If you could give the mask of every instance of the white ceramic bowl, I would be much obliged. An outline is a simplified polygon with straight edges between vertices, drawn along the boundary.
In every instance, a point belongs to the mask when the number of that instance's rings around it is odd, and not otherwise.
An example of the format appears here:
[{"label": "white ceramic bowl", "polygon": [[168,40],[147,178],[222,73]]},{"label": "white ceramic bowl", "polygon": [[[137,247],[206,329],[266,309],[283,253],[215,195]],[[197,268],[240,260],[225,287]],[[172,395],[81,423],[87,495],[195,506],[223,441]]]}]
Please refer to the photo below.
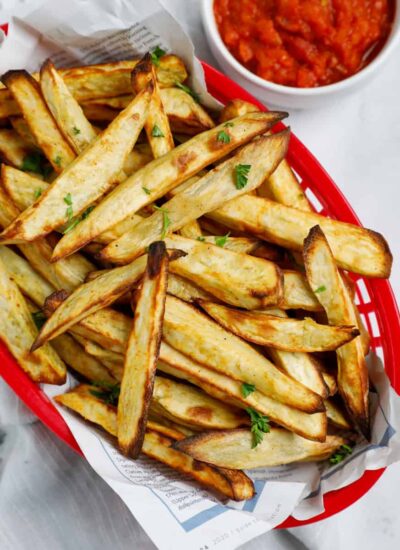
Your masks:
[{"label": "white ceramic bowl", "polygon": [[332,99],[337,100],[345,95],[358,90],[374,77],[399,42],[400,36],[400,0],[396,0],[396,10],[392,30],[384,46],[374,60],[358,73],[340,82],[317,88],[297,88],[277,84],[265,80],[249,71],[233,57],[223,42],[218,30],[213,11],[214,0],[202,0],[202,17],[204,29],[212,52],[221,67],[228,76],[267,105],[271,105],[286,108],[302,108],[321,107]]}]

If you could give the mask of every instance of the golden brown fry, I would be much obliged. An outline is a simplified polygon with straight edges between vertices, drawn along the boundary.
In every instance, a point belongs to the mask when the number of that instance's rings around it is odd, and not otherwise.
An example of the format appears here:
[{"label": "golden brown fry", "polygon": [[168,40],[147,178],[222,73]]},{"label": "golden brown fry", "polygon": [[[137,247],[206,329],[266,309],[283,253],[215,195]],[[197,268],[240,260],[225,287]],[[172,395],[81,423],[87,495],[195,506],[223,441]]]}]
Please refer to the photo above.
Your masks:
[{"label": "golden brown fry", "polygon": [[14,130],[18,133],[20,137],[32,147],[39,150],[39,146],[34,136],[30,130],[28,125],[25,120],[21,115],[16,117],[11,117],[10,122]]},{"label": "golden brown fry", "polygon": [[33,381],[57,384],[64,384],[66,376],[66,367],[52,347],[47,344],[41,349],[34,352],[30,351],[31,346],[37,335],[37,329],[25,300],[15,283],[10,279],[7,269],[2,260],[0,260],[0,336],[2,341],[23,369]]},{"label": "golden brown fry", "polygon": [[4,128],[0,128],[0,160],[17,168],[23,168],[25,165],[24,160],[32,154],[39,155],[38,149],[34,147],[24,139],[14,130]]},{"label": "golden brown fry", "polygon": [[270,432],[264,435],[262,442],[255,448],[251,449],[252,439],[251,431],[242,429],[217,432],[206,432],[175,443],[174,447],[188,454],[194,458],[217,466],[235,469],[245,468],[250,469],[260,467],[269,467],[307,460],[320,460],[325,458],[327,454],[331,454],[347,441],[341,437],[328,435],[325,442],[313,442],[288,431],[272,427]]},{"label": "golden brown fry", "polygon": [[225,156],[235,148],[263,132],[285,115],[281,113],[256,113],[236,120],[234,127],[230,128],[231,139],[229,143],[222,143],[217,138],[220,127],[205,132],[174,149],[169,153],[160,158],[155,160],[131,176],[110,193],[95,209],[90,216],[79,224],[74,231],[64,236],[58,245],[54,255],[55,260],[77,250],[95,238],[101,233],[165,194],[180,183],[196,173],[207,165]]},{"label": "golden brown fry", "polygon": [[[272,172],[286,153],[289,137],[288,130],[282,133],[260,138],[242,148],[239,153],[222,163],[163,205],[162,209],[154,212],[150,217],[143,220],[124,235],[106,247],[100,255],[102,259],[116,263],[125,263],[131,260],[144,251],[147,246],[161,235],[175,231],[203,215],[218,208],[225,203],[254,189]],[[236,168],[240,165],[247,165],[251,166],[245,185],[237,184]],[[223,130],[227,133],[232,133],[236,126]],[[222,141],[221,147],[227,146]],[[164,222],[168,218],[168,225]],[[187,146],[190,142],[183,145]]]},{"label": "golden brown fry", "polygon": [[165,378],[166,377],[156,376],[152,401],[152,410],[168,418],[172,416],[174,420],[186,425],[208,429],[227,429],[240,427],[249,423],[248,417],[245,413],[234,407],[209,396],[205,393],[191,386]]},{"label": "golden brown fry", "polygon": [[153,391],[154,378],[160,346],[167,288],[168,266],[168,256],[164,242],[159,241],[150,245],[148,255],[146,270],[136,305],[134,322],[128,341],[119,401],[118,406],[118,445],[124,454],[135,458],[139,455],[143,442],[150,402]]},{"label": "golden brown fry", "polygon": [[278,317],[274,313],[245,311],[227,307],[221,304],[199,301],[202,308],[215,320],[225,328],[240,337],[253,343],[278,349],[295,352],[314,352],[335,350],[360,334],[355,326],[332,326],[319,324],[309,317],[302,320]]},{"label": "golden brown fry", "polygon": [[164,321],[163,336],[167,343],[200,363],[237,380],[255,385],[258,390],[268,396],[290,406],[309,412],[324,411],[321,397],[287,376],[279,370],[267,359],[257,352],[249,345],[224,329],[189,304],[171,296],[167,296]]},{"label": "golden brown fry", "polygon": [[150,54],[147,54],[135,67],[132,73],[132,83],[134,91],[137,93],[144,89],[151,82],[154,88],[149,108],[148,116],[144,126],[145,130],[154,158],[158,158],[170,152],[174,147],[174,141],[167,117],[164,110],[160,95],[160,92],[156,77],[155,67],[151,60]]},{"label": "golden brown fry", "polygon": [[279,203],[304,211],[312,212],[311,206],[296,177],[287,161],[284,159],[270,177],[260,187],[257,191],[259,196],[269,198]]},{"label": "golden brown fry", "polygon": [[34,176],[26,172],[4,164],[1,167],[1,174],[2,184],[19,210],[23,211],[36,201],[43,192],[47,190],[50,184],[38,178],[36,174]]},{"label": "golden brown fry", "polygon": [[[213,489],[230,498],[237,500],[248,499],[254,497],[254,488],[250,479],[242,472],[234,472],[229,470],[213,468],[205,464],[201,464],[182,453],[170,447],[173,442],[171,438],[161,435],[160,431],[149,430],[145,436],[142,449],[144,454],[172,467],[177,470],[190,476],[207,487]],[[86,419],[99,425],[109,433],[116,436],[117,432],[117,415],[114,407],[103,402],[92,394],[97,389],[83,384],[68,393],[55,397],[55,401],[78,413]]]},{"label": "golden brown fry", "polygon": [[[349,295],[334,261],[333,255],[326,238],[320,227],[315,225],[311,230],[304,244],[304,261],[308,280],[315,294],[327,313],[329,323],[335,325],[355,323],[354,309]],[[338,383],[339,391],[353,420],[365,437],[369,438],[368,382],[368,374],[361,341],[359,337],[337,350],[338,370]]]},{"label": "golden brown fry", "polygon": [[382,235],[371,230],[335,220],[310,212],[306,212],[293,208],[259,197],[244,195],[226,204],[217,210],[207,214],[211,218],[232,228],[248,232],[273,243],[298,251],[302,250],[304,240],[312,227],[319,224],[326,235],[338,267],[367,276],[388,278],[390,274],[392,262],[392,256],[387,243]]},{"label": "golden brown fry", "polygon": [[41,90],[45,100],[61,131],[77,155],[81,154],[96,137],[97,133],[86,118],[81,108],[52,62],[48,58],[41,67],[40,76],[40,82]]},{"label": "golden brown fry", "polygon": [[160,90],[160,96],[165,111],[168,117],[171,128],[174,133],[178,133],[186,135],[195,135],[211,128],[215,126],[214,122],[202,106],[197,103],[191,96],[184,91],[175,87],[165,88]]},{"label": "golden brown fry", "polygon": [[296,271],[288,270],[283,270],[283,298],[279,305],[280,308],[285,309],[301,309],[314,312],[323,310],[321,306],[311,289],[306,278],[303,274]]},{"label": "golden brown fry", "polygon": [[258,112],[261,110],[253,104],[243,100],[239,99],[233,99],[226,104],[221,111],[219,115],[219,121],[222,123],[229,121],[234,118],[250,113],[254,112]]},{"label": "golden brown fry", "polygon": [[77,160],[63,172],[41,196],[37,202],[21,214],[1,235],[4,239],[16,242],[35,240],[66,222],[71,222],[71,208],[73,216],[77,216],[86,208],[91,205],[114,185],[117,177],[120,173],[127,155],[132,148],[144,124],[151,95],[151,90],[145,90],[136,96],[132,102],[88,148],[81,154]]},{"label": "golden brown fry", "polygon": [[328,421],[335,426],[341,429],[348,430],[352,429],[351,423],[349,421],[345,412],[342,408],[337,402],[336,400],[328,399],[325,402],[325,404]]},{"label": "golden brown fry", "polygon": [[200,299],[210,300],[214,299],[213,295],[209,293],[205,290],[194,284],[193,282],[178,275],[170,272],[168,279],[168,293],[182,300],[189,302],[195,302]]},{"label": "golden brown fry", "polygon": [[48,109],[40,90],[39,86],[35,79],[28,73],[22,70],[16,71],[9,71],[2,76],[2,81],[12,93],[33,135],[39,146],[57,173],[61,173],[75,158],[75,154],[68,142],[60,131],[52,115]]},{"label": "golden brown fry", "polygon": [[249,309],[259,309],[265,306],[278,304],[281,298],[282,290],[281,272],[275,264],[266,260],[235,252],[216,245],[209,244],[175,235],[166,238],[167,247],[184,251],[187,255],[171,263],[171,272],[190,280],[219,299],[230,304]]}]

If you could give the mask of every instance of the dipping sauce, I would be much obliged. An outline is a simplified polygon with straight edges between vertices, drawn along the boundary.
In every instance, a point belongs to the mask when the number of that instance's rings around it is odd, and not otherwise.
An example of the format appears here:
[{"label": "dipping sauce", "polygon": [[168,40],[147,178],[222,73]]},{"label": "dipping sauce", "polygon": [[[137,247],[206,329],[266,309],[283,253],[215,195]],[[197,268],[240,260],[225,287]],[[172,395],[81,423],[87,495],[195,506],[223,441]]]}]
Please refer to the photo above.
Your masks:
[{"label": "dipping sauce", "polygon": [[288,86],[308,88],[327,85],[344,79],[358,72],[376,56],[389,34],[394,10],[394,0],[214,0],[214,11],[217,24],[222,39],[229,50],[238,61],[252,72],[266,80]]}]

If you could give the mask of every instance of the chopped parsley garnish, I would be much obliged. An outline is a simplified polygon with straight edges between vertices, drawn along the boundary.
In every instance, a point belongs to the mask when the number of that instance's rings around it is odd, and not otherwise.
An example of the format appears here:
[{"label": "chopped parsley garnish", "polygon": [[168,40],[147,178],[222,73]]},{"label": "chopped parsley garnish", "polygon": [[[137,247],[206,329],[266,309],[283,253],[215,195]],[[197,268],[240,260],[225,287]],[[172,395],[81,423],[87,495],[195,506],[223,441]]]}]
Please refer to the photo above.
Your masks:
[{"label": "chopped parsley garnish", "polygon": [[233,127],[234,125],[234,123],[229,121],[225,123],[224,126],[225,127]]},{"label": "chopped parsley garnish", "polygon": [[237,189],[241,189],[245,187],[247,185],[248,179],[248,175],[250,171],[252,165],[248,165],[240,164],[235,166],[235,185]]},{"label": "chopped parsley garnish", "polygon": [[265,433],[269,433],[270,429],[269,420],[267,416],[263,415],[250,407],[248,407],[244,410],[249,414],[251,421],[251,432],[253,437],[252,442],[252,448],[257,447],[262,441]]},{"label": "chopped parsley garnish", "polygon": [[45,157],[38,152],[34,152],[25,156],[22,163],[21,170],[36,173],[41,175],[45,177],[51,172],[51,168],[49,166]]},{"label": "chopped parsley garnish", "polygon": [[143,191],[148,195],[152,194],[151,193],[151,192],[147,187],[143,186],[142,187]]},{"label": "chopped parsley garnish", "polygon": [[224,143],[229,143],[231,139],[228,133],[223,130],[217,133],[217,141]]},{"label": "chopped parsley garnish", "polygon": [[344,444],[331,456],[329,460],[331,464],[337,464],[343,461],[348,456],[352,454],[353,448],[348,445]]},{"label": "chopped parsley garnish", "polygon": [[179,82],[175,82],[175,86],[180,89],[184,91],[188,94],[198,103],[200,102],[200,95],[189,87]]},{"label": "chopped parsley garnish", "polygon": [[[71,224],[73,216],[73,212],[72,199],[71,193],[68,193],[64,198],[64,203],[68,205],[66,211],[67,221],[70,225]],[[65,233],[71,229],[69,226],[64,232]]]},{"label": "chopped parsley garnish", "polygon": [[73,214],[72,197],[70,192],[63,199],[68,206],[66,210],[67,221],[68,223],[67,227],[64,229],[63,234],[65,234],[69,232],[73,229],[82,221],[88,217],[95,207],[93,205],[88,207],[81,215],[74,218]]},{"label": "chopped parsley garnish", "polygon": [[160,64],[160,58],[164,56],[166,53],[167,52],[160,47],[158,45],[150,54],[151,59],[152,63],[156,66],[159,66]]},{"label": "chopped parsley garnish", "polygon": [[314,289],[314,293],[320,293],[326,291],[326,286],[322,285],[319,287],[315,290]]},{"label": "chopped parsley garnish", "polygon": [[199,236],[198,235],[197,240],[201,242],[205,242],[206,240],[204,236]]},{"label": "chopped parsley garnish", "polygon": [[38,187],[39,188],[36,188],[34,192],[34,196],[35,200],[39,198],[41,195],[43,191],[42,188]]},{"label": "chopped parsley garnish", "polygon": [[117,406],[120,393],[120,385],[107,382],[104,381],[100,382],[93,382],[93,386],[99,387],[99,390],[90,390],[90,393],[94,396],[100,399],[107,404],[114,405],[112,406]]},{"label": "chopped parsley garnish", "polygon": [[242,395],[246,398],[247,397],[256,390],[256,388],[254,384],[247,383],[243,382],[241,388]]},{"label": "chopped parsley garnish", "polygon": [[57,155],[54,160],[54,164],[56,164],[59,168],[61,165],[62,157],[59,155]]},{"label": "chopped parsley garnish", "polygon": [[87,218],[92,211],[93,211],[95,207],[94,205],[90,205],[82,214],[81,217],[81,221]]},{"label": "chopped parsley garnish", "polygon": [[32,312],[31,315],[33,320],[38,330],[39,330],[42,328],[46,321],[46,318],[43,312],[44,311],[38,310],[40,311]]},{"label": "chopped parsley garnish", "polygon": [[154,125],[151,133],[152,137],[165,137],[163,132],[161,130],[157,125]]},{"label": "chopped parsley garnish", "polygon": [[73,130],[74,135],[76,135],[80,134],[81,130],[80,132],[80,129],[75,126],[74,125]]},{"label": "chopped parsley garnish", "polygon": [[153,205],[155,209],[161,212],[163,217],[162,224],[162,228],[161,239],[162,241],[165,237],[167,233],[167,231],[171,224],[171,221],[169,217],[169,213],[167,209],[154,205]]},{"label": "chopped parsley garnish", "polygon": [[220,247],[224,247],[230,234],[230,232],[229,231],[226,235],[222,236],[215,237],[215,244]]}]

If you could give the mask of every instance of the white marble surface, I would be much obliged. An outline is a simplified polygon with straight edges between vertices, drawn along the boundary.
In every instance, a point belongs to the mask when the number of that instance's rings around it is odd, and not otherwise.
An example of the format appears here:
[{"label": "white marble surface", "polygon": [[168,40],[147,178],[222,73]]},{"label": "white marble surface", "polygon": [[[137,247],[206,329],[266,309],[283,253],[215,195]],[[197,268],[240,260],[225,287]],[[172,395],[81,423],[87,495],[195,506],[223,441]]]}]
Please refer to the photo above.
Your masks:
[{"label": "white marble surface", "polygon": [[[0,550],[25,550],[29,548],[47,548],[53,550],[98,550],[127,550],[133,548],[146,550],[154,547],[120,500],[85,463],[32,417],[0,381]],[[400,236],[399,225],[400,181],[400,64],[398,51],[372,84],[357,95],[317,111],[291,112],[290,123],[295,132],[316,155],[344,192],[365,225],[382,232],[389,239],[395,258],[392,283],[398,299],[400,295]],[[400,547],[400,526],[398,496],[400,485],[400,464],[390,467],[368,494],[349,509],[336,516],[318,524],[292,530],[269,533],[246,545],[246,550],[274,549],[344,550],[349,548],[369,550],[394,550]],[[193,39],[199,57],[215,64],[205,42],[199,15],[199,0],[162,0],[184,25]],[[12,8],[17,0],[0,0],[0,7]],[[25,0],[25,4],[32,4],[32,0]]]}]

